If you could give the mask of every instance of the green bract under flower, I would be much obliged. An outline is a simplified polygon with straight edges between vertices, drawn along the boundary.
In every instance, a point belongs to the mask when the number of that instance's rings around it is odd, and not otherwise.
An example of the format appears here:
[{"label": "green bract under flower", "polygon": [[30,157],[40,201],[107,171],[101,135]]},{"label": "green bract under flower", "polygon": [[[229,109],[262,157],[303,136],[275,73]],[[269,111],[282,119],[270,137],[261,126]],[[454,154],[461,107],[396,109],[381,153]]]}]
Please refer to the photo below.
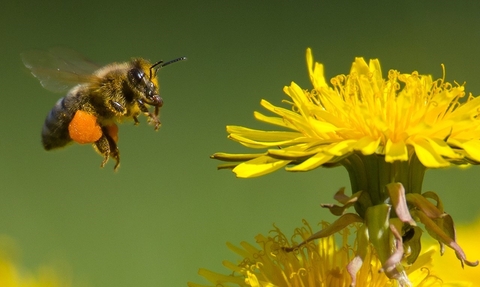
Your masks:
[{"label": "green bract under flower", "polygon": [[428,75],[421,75],[416,72],[409,74],[403,74],[395,70],[389,70],[387,79],[383,79],[379,60],[370,60],[369,64],[362,58],[356,58],[348,75],[340,75],[332,78],[329,86],[324,76],[323,64],[314,63],[310,49],[307,49],[307,62],[311,81],[314,87],[312,90],[304,90],[294,83],[284,88],[284,92],[291,98],[286,102],[290,108],[277,107],[264,100],[260,101],[262,106],[278,116],[267,116],[255,111],[255,119],[281,127],[280,131],[268,131],[256,130],[238,126],[227,126],[229,138],[251,148],[268,150],[259,154],[239,154],[217,153],[211,157],[235,163],[220,166],[220,168],[232,168],[238,177],[254,177],[266,174],[288,165],[287,171],[307,171],[323,165],[328,166],[339,164],[341,160],[356,152],[366,155],[375,154],[385,156],[385,162],[408,161],[414,152],[422,165],[428,168],[436,168],[448,166],[452,164],[478,164],[480,160],[480,122],[478,118],[480,110],[480,97],[469,96],[462,104],[460,100],[465,94],[463,85],[451,84],[442,79],[434,80]]}]

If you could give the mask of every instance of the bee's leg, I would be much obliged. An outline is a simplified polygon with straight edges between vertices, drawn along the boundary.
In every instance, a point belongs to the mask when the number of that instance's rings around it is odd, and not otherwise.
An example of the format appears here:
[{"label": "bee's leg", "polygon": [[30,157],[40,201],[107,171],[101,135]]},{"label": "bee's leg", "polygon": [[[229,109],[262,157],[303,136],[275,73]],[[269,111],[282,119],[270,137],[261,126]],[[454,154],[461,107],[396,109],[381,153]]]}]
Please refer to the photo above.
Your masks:
[{"label": "bee's leg", "polygon": [[110,155],[116,162],[115,166],[114,167],[114,171],[118,171],[117,170],[120,164],[120,159],[119,150],[114,140],[108,135],[106,136],[110,145]]},{"label": "bee's leg", "polygon": [[138,119],[137,115],[134,115],[132,116],[134,121],[134,125],[138,125],[140,123]]},{"label": "bee's leg", "polygon": [[108,161],[109,157],[112,157],[116,162],[116,163],[114,167],[115,172],[119,166],[120,162],[120,159],[119,150],[114,140],[109,134],[106,127],[102,127],[103,134],[101,138],[93,144],[95,148],[104,158],[101,164],[101,167],[104,167]]},{"label": "bee's leg", "polygon": [[149,110],[141,100],[137,100],[139,107],[141,111],[142,112],[148,116],[148,121],[153,123],[155,130],[157,130],[160,128],[161,124],[161,123],[157,116],[158,115],[157,108],[157,106],[155,110],[155,114],[152,114]]},{"label": "bee's leg", "polygon": [[101,167],[104,167],[108,161],[110,153],[110,145],[106,136],[103,134],[100,138],[100,139],[95,142],[94,143],[93,145],[96,151],[101,154],[104,158],[101,164]]}]

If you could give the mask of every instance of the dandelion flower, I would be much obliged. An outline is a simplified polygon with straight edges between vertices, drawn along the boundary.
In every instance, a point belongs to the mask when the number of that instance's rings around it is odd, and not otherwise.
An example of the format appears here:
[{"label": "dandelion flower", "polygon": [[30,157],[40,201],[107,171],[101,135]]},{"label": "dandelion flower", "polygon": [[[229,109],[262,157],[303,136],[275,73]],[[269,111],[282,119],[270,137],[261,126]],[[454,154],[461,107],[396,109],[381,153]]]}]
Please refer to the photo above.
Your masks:
[{"label": "dandelion flower", "polygon": [[[242,287],[291,286],[331,287],[364,286],[374,287],[397,286],[397,282],[388,278],[385,274],[380,272],[382,265],[373,249],[369,248],[365,257],[365,263],[358,271],[355,281],[353,282],[348,269],[344,266],[353,259],[358,242],[349,243],[351,230],[358,231],[359,225],[350,226],[335,236],[331,235],[316,242],[310,242],[292,252],[285,252],[284,245],[296,246],[299,242],[294,239],[305,240],[313,234],[308,222],[304,222],[304,227],[296,229],[291,241],[276,227],[270,232],[271,236],[257,235],[256,240],[258,247],[246,242],[241,242],[240,247],[228,244],[229,249],[238,254],[242,258],[237,264],[224,260],[223,265],[231,271],[230,276],[202,269],[198,272],[212,284],[207,286],[238,286]],[[432,271],[432,257],[434,250],[430,249],[420,255],[418,260],[405,271],[413,286],[429,287],[442,285],[442,279]],[[468,286],[469,282],[453,282],[458,285],[443,285],[444,286]],[[207,285],[189,283],[189,287],[206,287]],[[328,227],[327,223],[323,222],[324,229]]]},{"label": "dandelion flower", "polygon": [[348,75],[340,75],[332,78],[329,86],[324,76],[324,66],[318,63],[313,64],[311,49],[307,49],[307,62],[310,78],[314,88],[310,91],[303,89],[293,82],[283,90],[291,99],[284,101],[290,108],[277,107],[264,100],[260,101],[262,106],[278,116],[267,116],[258,112],[254,113],[255,119],[284,128],[279,131],[261,131],[238,126],[227,126],[228,137],[250,148],[267,149],[267,152],[259,154],[233,154],[217,153],[213,157],[223,160],[242,162],[231,165],[238,177],[253,177],[272,172],[286,165],[288,171],[307,171],[320,166],[338,165],[352,154],[383,156],[386,163],[410,161],[414,154],[425,168],[435,168],[448,166],[452,164],[478,164],[480,160],[480,128],[478,115],[480,111],[480,97],[468,96],[464,104],[459,100],[465,96],[464,86],[446,82],[444,78],[434,81],[430,75],[422,75],[417,72],[406,74],[390,69],[387,79],[383,79],[379,60],[370,60],[369,64],[362,58],[356,58]]},{"label": "dandelion flower", "polygon": [[[313,240],[329,236],[355,222],[363,223],[362,231],[357,234],[360,243],[355,257],[349,264],[353,281],[365,258],[368,247],[372,245],[382,265],[382,270],[390,279],[396,279],[403,287],[409,284],[402,261],[413,265],[421,253],[420,239],[423,231],[416,223],[422,223],[429,235],[439,242],[443,249],[446,245],[453,249],[462,266],[477,266],[479,261],[468,261],[465,254],[456,241],[455,229],[452,218],[445,212],[443,204],[438,195],[433,191],[422,192],[423,177],[427,168],[439,168],[451,165],[480,164],[480,97],[469,96],[465,98],[464,85],[447,83],[444,77],[434,81],[431,76],[415,72],[407,74],[394,70],[389,70],[387,79],[383,79],[379,60],[370,60],[368,64],[363,58],[356,58],[348,75],[335,76],[327,85],[322,64],[314,63],[312,53],[307,49],[307,64],[313,90],[304,90],[293,82],[283,90],[290,99],[283,101],[290,108],[281,108],[262,99],[261,105],[276,116],[269,116],[254,112],[255,119],[280,127],[280,130],[265,131],[236,126],[227,126],[229,138],[247,147],[266,150],[256,154],[239,154],[217,153],[211,157],[232,163],[222,164],[219,168],[232,168],[238,177],[248,178],[264,175],[285,167],[289,171],[307,171],[320,167],[344,166],[349,174],[352,196],[345,195],[342,188],[333,197],[340,203],[322,205],[339,218],[328,229],[317,232],[299,244],[296,248]],[[355,209],[355,213],[346,213],[351,206]]]}]

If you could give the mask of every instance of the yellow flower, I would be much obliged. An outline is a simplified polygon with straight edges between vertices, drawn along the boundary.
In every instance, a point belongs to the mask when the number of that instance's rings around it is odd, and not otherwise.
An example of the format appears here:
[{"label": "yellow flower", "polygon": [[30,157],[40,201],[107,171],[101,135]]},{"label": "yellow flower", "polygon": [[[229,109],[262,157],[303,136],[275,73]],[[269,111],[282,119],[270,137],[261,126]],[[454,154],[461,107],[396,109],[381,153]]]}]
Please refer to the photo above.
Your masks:
[{"label": "yellow flower", "polygon": [[[258,120],[281,127],[280,131],[264,131],[235,126],[227,126],[228,137],[247,147],[267,150],[259,154],[239,154],[215,153],[212,158],[233,162],[219,168],[232,168],[238,177],[252,177],[264,175],[288,165],[287,171],[307,171],[322,166],[344,166],[349,174],[353,195],[347,196],[341,188],[334,197],[341,205],[330,204],[322,205],[339,218],[329,227],[309,236],[295,248],[308,244],[313,240],[327,237],[355,222],[364,223],[356,236],[360,243],[348,267],[359,271],[372,245],[387,277],[396,280],[404,286],[409,284],[404,265],[400,264],[403,259],[409,264],[414,264],[421,254],[421,237],[423,230],[417,226],[417,222],[423,223],[427,232],[443,247],[447,246],[453,249],[462,266],[477,266],[479,261],[468,261],[464,252],[457,242],[453,220],[444,210],[443,204],[438,195],[432,191],[422,192],[423,179],[426,169],[452,165],[480,164],[480,97],[469,96],[466,100],[460,101],[465,94],[463,85],[451,84],[442,79],[432,80],[431,76],[417,73],[403,74],[394,70],[389,70],[387,79],[383,80],[379,60],[371,60],[368,65],[363,58],[356,58],[348,75],[340,75],[333,78],[328,85],[323,72],[323,65],[314,62],[310,49],[307,49],[307,62],[313,90],[303,90],[293,82],[283,90],[290,98],[286,103],[292,107],[288,109],[277,107],[262,99],[261,105],[278,116],[266,116],[257,112],[255,116]],[[345,213],[349,207],[355,207],[355,213]]]},{"label": "yellow flower", "polygon": [[228,137],[250,148],[269,149],[263,154],[235,154],[217,153],[212,156],[221,160],[242,162],[224,166],[232,168],[238,177],[252,177],[267,174],[287,165],[289,171],[307,171],[323,165],[328,166],[340,164],[343,159],[354,153],[385,156],[385,162],[410,161],[414,152],[422,165],[428,168],[444,167],[453,164],[478,164],[480,160],[480,126],[478,117],[480,109],[480,97],[469,96],[462,104],[460,99],[465,96],[464,85],[451,84],[442,79],[434,80],[428,75],[422,75],[417,72],[403,74],[395,70],[389,70],[387,79],[383,79],[379,60],[370,60],[368,65],[363,58],[356,58],[348,75],[340,75],[330,79],[331,86],[327,84],[323,71],[323,65],[318,63],[313,64],[313,57],[309,48],[307,54],[307,62],[311,81],[314,87],[311,91],[303,89],[293,82],[283,89],[290,99],[285,101],[291,108],[277,107],[264,100],[260,101],[262,106],[278,116],[269,117],[255,111],[255,119],[278,126],[287,130],[273,131],[261,131],[238,126],[227,126]]},{"label": "yellow flower", "polygon": [[60,277],[51,267],[41,267],[35,275],[18,266],[14,259],[13,250],[14,245],[11,240],[5,237],[0,237],[0,286],[3,287],[66,287],[71,285],[69,280],[64,277]]},{"label": "yellow flower", "polygon": [[[242,258],[239,263],[224,261],[223,265],[230,270],[231,275],[224,275],[204,269],[199,269],[199,274],[206,278],[212,284],[208,286],[249,286],[254,287],[295,286],[328,287],[366,286],[371,287],[398,286],[396,281],[390,279],[381,272],[382,265],[373,249],[369,248],[364,258],[365,262],[358,271],[355,278],[356,282],[352,282],[351,270],[344,267],[352,261],[356,252],[357,242],[349,243],[351,229],[358,231],[359,226],[355,225],[350,228],[344,229],[337,238],[330,236],[323,238],[316,242],[310,242],[291,252],[286,252],[284,246],[297,246],[295,239],[305,240],[313,234],[308,223],[304,222],[304,227],[295,230],[292,242],[277,228],[270,232],[271,236],[258,235],[255,240],[259,247],[254,246],[246,242],[242,242],[240,248],[228,243],[228,247]],[[409,266],[405,271],[414,287],[442,286],[442,279],[432,269],[432,257],[434,250],[430,249],[420,255],[415,264]],[[469,282],[451,282],[457,285],[444,284],[443,286],[469,286]],[[203,287],[207,286],[193,283],[188,283],[189,287]],[[322,222],[324,229],[328,227],[328,223]],[[341,242],[339,246],[335,243]]]}]

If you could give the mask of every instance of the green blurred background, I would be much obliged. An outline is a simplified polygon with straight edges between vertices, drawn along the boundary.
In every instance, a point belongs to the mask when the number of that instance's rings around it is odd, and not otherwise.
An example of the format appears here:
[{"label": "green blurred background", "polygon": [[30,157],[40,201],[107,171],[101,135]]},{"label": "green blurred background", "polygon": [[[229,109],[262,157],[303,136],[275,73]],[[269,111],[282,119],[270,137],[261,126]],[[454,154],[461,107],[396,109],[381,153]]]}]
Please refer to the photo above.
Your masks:
[{"label": "green blurred background", "polygon": [[[76,282],[87,282],[89,286],[185,286],[187,281],[205,282],[196,274],[200,266],[222,272],[221,260],[238,258],[225,247],[227,240],[237,244],[244,239],[253,242],[256,234],[269,231],[274,223],[289,234],[305,218],[314,224],[320,220],[333,218],[318,204],[333,202],[332,196],[337,189],[350,183],[344,169],[320,169],[307,173],[289,173],[282,171],[260,178],[244,180],[235,178],[230,171],[216,171],[217,162],[208,158],[216,151],[241,152],[244,148],[226,139],[225,125],[234,124],[259,128],[266,127],[253,119],[252,112],[260,109],[259,102],[262,97],[277,105],[285,97],[281,89],[293,80],[305,88],[310,88],[305,62],[305,49],[311,46],[316,60],[325,63],[327,78],[348,72],[355,56],[380,59],[385,74],[391,67],[404,72],[418,71],[440,77],[442,73],[440,63],[446,64],[448,81],[467,82],[467,91],[480,95],[480,20],[480,2],[414,1],[379,2],[375,5],[365,1],[181,1],[47,1],[4,2],[0,11],[1,59],[0,81],[2,105],[0,136],[0,232],[15,239],[22,251],[22,264],[32,269],[45,262],[68,262]],[[170,66],[160,71],[161,94],[165,102],[161,112],[162,128],[158,133],[142,119],[142,124],[135,127],[130,122],[120,126],[121,168],[114,174],[112,160],[104,169],[98,168],[102,158],[88,146],[75,145],[61,151],[45,152],[40,145],[40,132],[46,115],[61,95],[45,91],[23,66],[19,54],[29,49],[44,49],[58,45],[71,47],[97,62],[103,64],[139,56],[155,61],[187,56],[189,61]],[[448,212],[460,223],[468,223],[478,216],[480,171],[478,166],[466,170],[452,169],[427,171],[424,189],[437,191],[443,199]]]}]

